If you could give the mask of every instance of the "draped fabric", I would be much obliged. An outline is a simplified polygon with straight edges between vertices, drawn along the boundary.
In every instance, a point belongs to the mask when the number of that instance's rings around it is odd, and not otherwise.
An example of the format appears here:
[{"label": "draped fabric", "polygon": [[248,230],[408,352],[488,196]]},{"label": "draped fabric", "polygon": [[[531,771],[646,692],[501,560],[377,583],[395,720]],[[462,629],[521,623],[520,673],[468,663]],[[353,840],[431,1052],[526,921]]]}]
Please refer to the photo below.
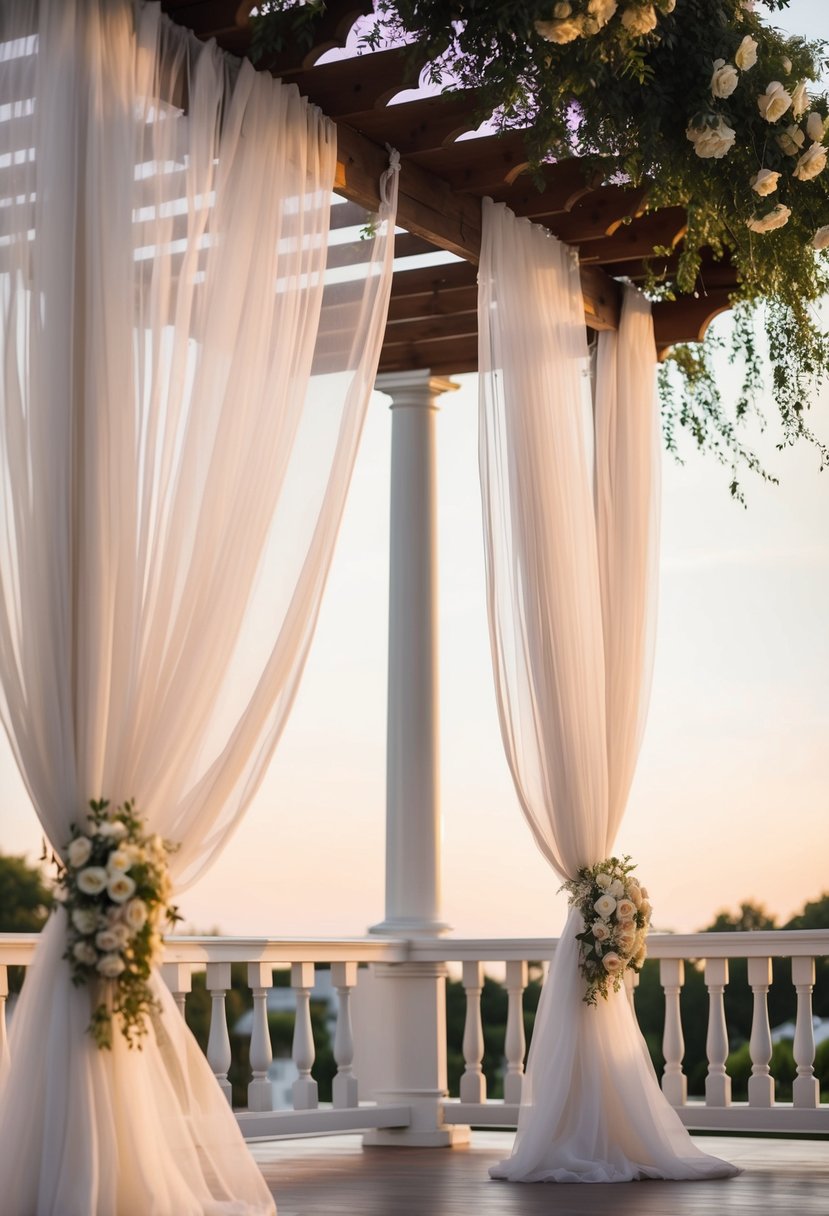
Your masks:
[{"label": "draped fabric", "polygon": [[[3,0],[0,20],[0,715],[44,832],[59,852],[90,798],[133,799],[151,830],[180,845],[170,865],[177,890],[193,882],[221,850],[257,788],[290,710],[313,632],[379,355],[392,271],[396,173],[386,174],[372,238],[329,250],[331,194],[336,168],[335,128],[296,91],[194,39],[162,16],[158,5],[118,0]],[[0,1085],[0,1192],[6,1216],[261,1216],[274,1206],[211,1072],[157,976],[152,981],[163,1010],[140,1051],[129,1051],[117,1032],[112,1052],[98,1051],[88,1034],[90,995],[69,982],[64,911],[58,910],[45,930],[12,1023],[10,1070]]]},{"label": "draped fabric", "polygon": [[[625,809],[646,713],[655,622],[659,434],[654,392],[655,351],[649,305],[634,289],[626,290],[619,334],[601,334],[597,360],[594,423],[579,271],[576,256],[542,229],[487,201],[484,205],[479,291],[480,459],[491,650],[503,741],[520,803],[536,842],[560,879],[609,856]],[[730,1175],[733,1168],[698,1151],[662,1094],[630,1004],[623,991],[592,1009],[584,1004],[576,935],[584,926],[576,910],[569,914],[542,996],[533,1035],[517,1136],[512,1156],[491,1171],[494,1177],[525,1181],[611,1182],[647,1177],[690,1178]]]}]

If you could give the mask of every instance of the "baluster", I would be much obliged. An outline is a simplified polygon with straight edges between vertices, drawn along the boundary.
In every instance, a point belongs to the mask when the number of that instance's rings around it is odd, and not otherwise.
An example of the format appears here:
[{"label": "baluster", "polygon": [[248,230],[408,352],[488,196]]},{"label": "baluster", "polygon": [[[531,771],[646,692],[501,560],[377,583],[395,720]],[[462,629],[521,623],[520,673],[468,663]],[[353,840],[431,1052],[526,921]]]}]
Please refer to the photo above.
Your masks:
[{"label": "baluster", "polygon": [[752,1061],[752,1073],[748,1082],[749,1106],[770,1107],[774,1104],[774,1080],[770,1074],[770,1063],[772,1055],[772,1046],[767,1001],[767,993],[772,980],[771,958],[749,958],[748,963],[748,977],[754,998],[752,1025],[750,1040],[750,1053]]},{"label": "baluster", "polygon": [[709,995],[709,1008],[706,1047],[708,1062],[708,1071],[705,1084],[706,1105],[713,1107],[726,1107],[731,1105],[731,1079],[725,1070],[728,1053],[728,1038],[724,1004],[724,993],[729,979],[728,960],[723,958],[714,958],[705,961],[705,981]]},{"label": "baluster", "polygon": [[164,963],[161,968],[163,980],[171,993],[182,1017],[185,1017],[185,1008],[186,996],[192,989],[192,976],[190,964],[170,963]]},{"label": "baluster", "polygon": [[314,965],[310,963],[294,963],[291,968],[291,985],[295,992],[297,1005],[292,1050],[292,1056],[299,1073],[298,1079],[293,1083],[292,1090],[294,1109],[299,1110],[315,1109],[318,1105],[318,1089],[316,1081],[310,1076],[315,1057],[315,1051],[310,1013],[310,995],[314,982]]},{"label": "baluster", "polygon": [[508,1008],[504,1050],[507,1062],[507,1070],[504,1082],[504,1102],[510,1104],[520,1104],[521,1100],[524,1076],[524,1061],[526,1046],[523,1012],[523,995],[528,982],[528,967],[526,961],[508,961],[506,965],[506,983],[508,995]]},{"label": "baluster", "polygon": [[626,967],[623,977],[623,985],[632,1010],[635,1012],[635,992],[640,982],[640,973]]},{"label": "baluster", "polygon": [[338,1070],[332,1084],[332,1101],[334,1108],[340,1109],[358,1107],[358,1081],[352,1070],[354,1047],[351,1017],[350,995],[357,982],[357,964],[353,962],[331,964],[331,978],[338,995],[338,1012],[333,1051]]},{"label": "baluster", "polygon": [[815,963],[813,958],[795,957],[792,961],[792,980],[797,992],[797,1010],[795,1036],[793,1048],[794,1059],[797,1065],[797,1075],[793,1083],[793,1106],[797,1108],[817,1108],[820,1100],[819,1083],[814,1073],[815,1045],[812,1011],[812,993],[815,980]]},{"label": "baluster", "polygon": [[6,1021],[6,999],[8,995],[8,979],[7,966],[0,963],[0,1077],[4,1074],[10,1063]]},{"label": "baluster", "polygon": [[665,996],[665,1019],[662,1045],[665,1064],[662,1080],[662,1090],[668,1101],[674,1106],[684,1105],[687,1100],[687,1080],[682,1068],[685,1046],[681,1018],[680,992],[684,982],[684,961],[680,959],[661,959],[660,964],[660,980]]},{"label": "baluster", "polygon": [[460,1098],[462,1102],[481,1103],[486,1101],[486,1079],[482,1070],[482,1062],[484,1051],[484,1043],[480,1004],[483,984],[483,965],[478,962],[463,962],[462,967],[462,980],[466,995],[466,1014],[463,1041],[463,1051],[465,1063],[465,1070],[460,1082]]},{"label": "baluster", "polygon": [[232,1089],[227,1077],[231,1061],[231,1051],[226,1016],[226,993],[231,985],[231,968],[229,963],[208,963],[206,970],[206,986],[211,995],[211,1015],[207,1054],[207,1059],[220,1087],[230,1104],[232,1100]]},{"label": "baluster", "polygon": [[273,967],[269,964],[251,962],[248,966],[248,984],[251,989],[253,998],[252,1025],[249,1054],[252,1078],[248,1084],[248,1110],[253,1111],[268,1111],[273,1109],[273,1089],[268,1075],[272,1059],[272,1052],[268,1022],[267,999],[273,980]]}]

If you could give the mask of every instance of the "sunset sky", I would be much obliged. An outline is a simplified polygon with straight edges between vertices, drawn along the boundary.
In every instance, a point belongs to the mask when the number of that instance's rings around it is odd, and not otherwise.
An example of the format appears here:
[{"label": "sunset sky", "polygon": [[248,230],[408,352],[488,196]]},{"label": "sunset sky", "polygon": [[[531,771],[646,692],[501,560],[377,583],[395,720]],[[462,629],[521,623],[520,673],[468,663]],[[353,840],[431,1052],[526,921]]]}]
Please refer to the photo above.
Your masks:
[{"label": "sunset sky", "polygon": [[[778,453],[773,402],[765,401],[769,430],[748,427],[747,434],[781,484],[772,487],[745,473],[746,510],[729,497],[730,470],[687,449],[684,467],[665,456],[659,630],[650,717],[636,780],[616,848],[633,856],[653,898],[656,927],[690,931],[705,926],[717,911],[753,897],[783,919],[829,888],[826,863],[829,830],[829,472],[819,475],[817,456],[805,446]],[[389,460],[391,421],[387,398],[374,396],[314,645],[296,705],[267,778],[234,838],[211,872],[179,901],[192,928],[259,936],[358,935],[383,916]],[[517,805],[498,732],[486,623],[477,446],[476,377],[463,376],[460,391],[446,397],[438,419],[442,756],[444,831],[444,916],[458,935],[557,935],[564,920],[564,897],[556,894],[558,881],[535,848]],[[0,851],[38,855],[41,833],[3,741],[0,757]],[[818,36],[826,24],[822,0],[794,0],[791,11],[774,19],[790,30]],[[829,393],[814,401],[812,424],[829,441]]]}]

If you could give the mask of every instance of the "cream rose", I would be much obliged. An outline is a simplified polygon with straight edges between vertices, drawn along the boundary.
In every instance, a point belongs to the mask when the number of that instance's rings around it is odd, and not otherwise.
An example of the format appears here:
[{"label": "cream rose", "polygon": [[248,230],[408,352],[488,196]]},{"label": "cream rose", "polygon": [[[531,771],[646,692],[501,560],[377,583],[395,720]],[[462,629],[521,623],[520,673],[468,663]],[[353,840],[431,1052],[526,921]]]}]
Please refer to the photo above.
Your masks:
[{"label": "cream rose", "polygon": [[628,897],[634,904],[636,908],[640,907],[642,900],[642,893],[639,886],[635,881],[628,884]]},{"label": "cream rose", "polygon": [[797,156],[805,143],[805,135],[802,129],[796,124],[792,124],[777,136],[777,142],[784,154],[792,156]]},{"label": "cream rose", "polygon": [[819,175],[826,168],[827,160],[827,150],[822,144],[815,142],[809,148],[799,159],[793,171],[794,176],[802,181],[811,180]]},{"label": "cream rose", "polygon": [[91,866],[80,871],[77,878],[77,885],[84,894],[93,895],[98,895],[106,888],[108,879],[107,871],[103,867]]},{"label": "cream rose", "polygon": [[656,28],[657,22],[656,12],[652,4],[642,5],[630,5],[623,13],[621,19],[623,26],[634,36],[642,36],[651,32]]},{"label": "cream rose", "polygon": [[636,933],[631,924],[618,933],[617,940],[618,945],[625,954],[629,956],[633,951],[636,941]]},{"label": "cream rose", "polygon": [[572,13],[572,5],[566,0],[559,0],[559,2],[555,4],[553,11],[553,16],[557,19],[563,19],[569,17]]},{"label": "cream rose", "polygon": [[750,35],[746,35],[742,40],[735,54],[734,58],[736,66],[742,71],[746,71],[753,67],[757,61],[757,52],[758,44]]},{"label": "cream rose", "polygon": [[83,908],[77,908],[72,911],[71,918],[74,927],[80,934],[90,934],[95,931],[98,923],[98,918],[96,912],[91,909]]},{"label": "cream rose", "polygon": [[716,59],[710,85],[713,97],[724,98],[729,97],[737,87],[739,76],[737,69],[723,59]]},{"label": "cream rose", "polygon": [[129,870],[132,863],[132,859],[126,849],[117,849],[110,854],[107,863],[107,869],[110,874],[125,873]]},{"label": "cream rose", "polygon": [[134,881],[129,875],[123,874],[118,874],[109,878],[107,889],[110,898],[117,903],[122,903],[131,898],[135,891],[136,885]]},{"label": "cream rose", "polygon": [[788,75],[791,71],[793,66],[791,61],[788,56],[783,56],[781,63],[783,68],[784,74]]},{"label": "cream rose", "polygon": [[792,92],[792,116],[799,120],[809,107],[809,97],[805,81],[800,81]]},{"label": "cream rose", "polygon": [[602,921],[596,921],[592,928],[592,934],[596,941],[601,942],[608,940],[610,933],[608,926]]},{"label": "cream rose", "polygon": [[116,923],[109,931],[114,935],[119,951],[128,945],[132,936],[129,929],[126,924],[120,923]]},{"label": "cream rose", "polygon": [[97,832],[99,836],[119,841],[127,835],[127,828],[119,821],[105,821],[98,827]]},{"label": "cream rose", "polygon": [[133,899],[124,907],[124,919],[129,928],[136,932],[140,931],[146,923],[148,915],[147,907],[143,900],[139,899]]},{"label": "cream rose", "polygon": [[725,123],[723,119],[718,118],[716,125],[700,127],[689,126],[686,131],[686,136],[694,145],[696,154],[702,158],[712,158],[719,159],[723,157],[732,149],[737,133]]},{"label": "cream rose", "polygon": [[104,953],[110,953],[117,950],[119,946],[119,938],[114,929],[103,929],[96,935],[95,942],[98,949]]},{"label": "cream rose", "polygon": [[73,948],[73,957],[82,964],[91,966],[96,964],[98,957],[96,950],[91,944],[85,941],[78,941]]},{"label": "cream rose", "polygon": [[612,880],[610,875],[604,872],[601,872],[596,875],[596,885],[600,887],[601,889],[606,891],[610,887]]},{"label": "cream rose", "polygon": [[615,910],[617,905],[615,898],[606,893],[599,897],[593,905],[595,910],[603,919],[607,919]]},{"label": "cream rose", "polygon": [[605,954],[602,959],[602,964],[606,972],[611,975],[616,974],[624,969],[624,963],[617,953],[612,951]]},{"label": "cream rose", "polygon": [[623,898],[618,901],[616,910],[618,918],[622,921],[629,921],[634,917],[636,910],[635,905],[631,899]]},{"label": "cream rose", "polygon": [[757,98],[758,109],[767,122],[772,123],[777,121],[792,106],[792,98],[780,82],[772,81],[768,85],[764,93]]},{"label": "cream rose", "polygon": [[566,44],[580,37],[583,31],[581,20],[577,18],[549,21],[535,20],[534,27],[537,33],[546,40],[558,44]]},{"label": "cream rose", "polygon": [[67,852],[67,857],[70,865],[74,868],[78,868],[84,866],[90,857],[92,850],[92,842],[85,836],[78,836],[70,842]]},{"label": "cream rose", "polygon": [[816,231],[812,239],[811,243],[814,249],[819,250],[823,250],[829,247],[829,225],[824,225]]},{"label": "cream rose", "polygon": [[603,28],[615,13],[618,7],[617,0],[589,0],[588,7],[588,12],[595,21],[598,28]]},{"label": "cream rose", "polygon": [[750,180],[751,189],[761,196],[766,196],[776,191],[780,176],[779,172],[766,169],[760,169]]},{"label": "cream rose", "polygon": [[100,974],[106,978],[115,978],[122,973],[125,968],[125,964],[119,954],[111,953],[103,956],[97,964],[97,969]]},{"label": "cream rose", "polygon": [[649,921],[652,911],[652,906],[649,900],[644,897],[639,910],[644,917]]},{"label": "cream rose", "polygon": [[809,115],[806,125],[806,132],[809,138],[815,142],[822,142],[826,131],[826,121],[818,112],[814,111]]},{"label": "cream rose", "polygon": [[617,900],[623,897],[625,892],[624,884],[618,879],[614,879],[608,889],[608,893]]}]

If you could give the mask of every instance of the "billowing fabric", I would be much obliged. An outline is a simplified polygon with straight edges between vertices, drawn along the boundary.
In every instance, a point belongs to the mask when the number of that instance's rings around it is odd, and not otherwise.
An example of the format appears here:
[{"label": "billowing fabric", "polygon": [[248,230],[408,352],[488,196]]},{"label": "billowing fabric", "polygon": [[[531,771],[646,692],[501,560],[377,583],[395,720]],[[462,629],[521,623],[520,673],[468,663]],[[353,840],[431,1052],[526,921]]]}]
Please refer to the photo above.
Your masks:
[{"label": "billowing fabric", "polygon": [[[327,263],[336,150],[334,127],[295,91],[202,43],[161,16],[159,5],[117,0],[3,0],[0,20],[0,715],[44,831],[59,852],[90,798],[133,799],[152,830],[180,845],[170,863],[177,890],[191,883],[222,849],[260,782],[290,710],[314,629],[379,355],[391,278],[397,175],[388,174],[374,235]],[[8,1216],[262,1216],[274,1205],[210,1070],[157,976],[154,982],[163,1009],[141,1051],[129,1051],[117,1032],[112,1052],[98,1052],[88,1034],[89,993],[70,984],[63,911],[46,928],[12,1024],[9,1074],[0,1081],[0,1208]]]},{"label": "billowing fabric", "polygon": [[[480,454],[491,651],[503,741],[518,797],[537,845],[562,880],[611,855],[625,807],[646,714],[654,632],[659,480],[659,439],[654,387],[655,351],[649,305],[635,290],[625,292],[620,331],[601,335],[597,359],[594,424],[580,278],[576,256],[548,233],[487,200],[484,207],[479,289]],[[569,914],[542,995],[531,1045],[517,1137],[512,1156],[491,1171],[494,1177],[519,1181],[610,1182],[644,1178],[693,1178],[731,1175],[735,1169],[698,1151],[660,1089],[626,993],[586,1007],[575,936],[584,926],[576,910]]]}]

